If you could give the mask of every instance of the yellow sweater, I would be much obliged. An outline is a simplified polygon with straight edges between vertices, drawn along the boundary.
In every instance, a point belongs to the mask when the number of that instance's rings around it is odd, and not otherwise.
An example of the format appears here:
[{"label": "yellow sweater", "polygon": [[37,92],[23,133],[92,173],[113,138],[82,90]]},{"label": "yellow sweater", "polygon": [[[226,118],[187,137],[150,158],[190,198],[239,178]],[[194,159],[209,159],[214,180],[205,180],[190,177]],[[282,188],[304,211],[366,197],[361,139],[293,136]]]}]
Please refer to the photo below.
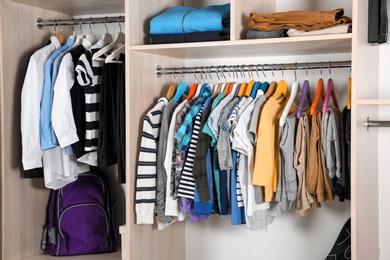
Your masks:
[{"label": "yellow sweater", "polygon": [[[260,121],[257,132],[257,141],[255,155],[255,167],[254,165],[252,184],[255,185],[264,186],[265,197],[265,201],[269,202],[272,200],[274,193],[277,189],[279,170],[279,120],[290,95],[288,89],[287,83],[283,80],[278,83],[276,91],[266,102],[261,112]],[[297,107],[294,103],[291,107],[289,112],[292,113],[297,111]]]}]

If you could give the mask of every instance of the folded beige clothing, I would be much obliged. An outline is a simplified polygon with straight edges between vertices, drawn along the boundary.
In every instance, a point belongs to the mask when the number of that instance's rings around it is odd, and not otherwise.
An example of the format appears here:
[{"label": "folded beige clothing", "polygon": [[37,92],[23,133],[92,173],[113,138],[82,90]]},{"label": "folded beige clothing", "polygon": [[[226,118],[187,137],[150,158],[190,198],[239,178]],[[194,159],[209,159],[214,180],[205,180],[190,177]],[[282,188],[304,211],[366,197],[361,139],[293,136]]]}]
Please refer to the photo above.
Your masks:
[{"label": "folded beige clothing", "polygon": [[350,29],[352,25],[353,24],[342,24],[344,25],[339,25],[322,29],[310,31],[298,30],[294,28],[290,29],[287,31],[287,35],[290,37],[305,36],[320,35],[339,34],[347,33],[351,31]]}]

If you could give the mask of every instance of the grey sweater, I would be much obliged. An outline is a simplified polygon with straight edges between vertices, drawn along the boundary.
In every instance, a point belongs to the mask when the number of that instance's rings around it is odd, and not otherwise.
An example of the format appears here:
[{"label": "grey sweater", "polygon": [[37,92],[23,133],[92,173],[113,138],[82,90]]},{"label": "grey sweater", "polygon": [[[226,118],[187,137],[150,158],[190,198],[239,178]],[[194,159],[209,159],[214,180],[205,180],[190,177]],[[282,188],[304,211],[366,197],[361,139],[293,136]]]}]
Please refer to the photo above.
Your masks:
[{"label": "grey sweater", "polygon": [[175,109],[178,105],[178,103],[172,99],[171,99],[164,110],[161,123],[160,135],[159,140],[157,152],[157,173],[156,202],[156,206],[157,216],[161,223],[170,223],[171,217],[165,215],[166,188],[167,180],[167,174],[164,167],[164,162],[166,153],[168,130],[169,132],[169,127],[172,115]]},{"label": "grey sweater", "polygon": [[322,121],[322,146],[325,164],[327,175],[333,188],[334,188],[336,180],[341,177],[342,166],[341,159],[341,146],[340,142],[341,128],[340,122],[341,116],[341,111],[337,108],[328,108],[328,112],[323,114]]},{"label": "grey sweater", "polygon": [[276,201],[280,202],[281,208],[283,211],[290,210],[293,203],[296,199],[297,195],[297,172],[294,166],[293,158],[294,154],[295,144],[295,138],[297,122],[296,113],[294,113],[286,118],[284,125],[280,127],[280,144],[279,163],[280,175],[278,181],[278,185],[277,192],[275,197]]}]

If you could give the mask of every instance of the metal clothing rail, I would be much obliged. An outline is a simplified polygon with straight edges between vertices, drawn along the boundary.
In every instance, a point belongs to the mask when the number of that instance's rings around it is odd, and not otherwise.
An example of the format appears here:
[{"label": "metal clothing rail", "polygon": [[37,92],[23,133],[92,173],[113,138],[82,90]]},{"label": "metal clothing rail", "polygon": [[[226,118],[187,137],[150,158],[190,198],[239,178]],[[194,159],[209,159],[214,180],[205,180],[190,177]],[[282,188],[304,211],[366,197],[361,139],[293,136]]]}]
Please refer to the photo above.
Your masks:
[{"label": "metal clothing rail", "polygon": [[159,65],[157,66],[156,73],[159,78],[163,75],[173,75],[196,74],[209,74],[213,73],[217,75],[221,73],[237,73],[235,74],[247,72],[250,73],[256,72],[257,73],[267,71],[302,70],[325,69],[329,69],[347,68],[351,68],[351,61],[330,61],[326,62],[303,62],[295,63],[261,64],[233,65],[205,66],[189,67],[185,67],[163,68]]},{"label": "metal clothing rail", "polygon": [[36,24],[39,29],[43,29],[46,26],[52,26],[56,27],[57,26],[59,27],[65,25],[81,25],[86,24],[91,25],[96,24],[117,23],[121,23],[125,22],[125,17],[123,16],[109,17],[105,16],[107,17],[100,17],[72,19],[45,20],[43,18],[39,17],[37,20]]},{"label": "metal clothing rail", "polygon": [[367,130],[369,130],[370,127],[390,127],[390,121],[384,121],[372,120],[368,117],[367,116],[367,120],[365,124],[367,126]]}]

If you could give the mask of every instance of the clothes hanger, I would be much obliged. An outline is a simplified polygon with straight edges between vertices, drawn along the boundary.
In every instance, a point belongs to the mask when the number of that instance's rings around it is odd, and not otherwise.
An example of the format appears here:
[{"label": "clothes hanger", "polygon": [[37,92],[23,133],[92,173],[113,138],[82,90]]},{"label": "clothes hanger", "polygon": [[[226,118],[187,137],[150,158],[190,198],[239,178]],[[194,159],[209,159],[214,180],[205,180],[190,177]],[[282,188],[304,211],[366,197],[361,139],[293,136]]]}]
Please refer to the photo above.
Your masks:
[{"label": "clothes hanger", "polygon": [[[216,97],[221,91],[223,83],[222,83],[218,83],[214,85],[213,94],[212,93],[212,98],[215,99]],[[218,71],[216,74],[218,78],[218,81],[220,82],[221,79],[218,73]]]},{"label": "clothes hanger", "polygon": [[97,41],[97,39],[95,35],[94,35],[92,31],[92,26],[90,25],[94,24],[92,22],[92,18],[90,18],[89,26],[90,30],[90,34],[87,35],[86,38],[93,46]]},{"label": "clothes hanger", "polygon": [[[265,94],[264,94],[266,98],[267,99],[273,95],[277,87],[278,82],[272,81],[268,86],[267,90],[265,92],[263,91]],[[272,66],[272,74],[274,77],[274,66]],[[263,85],[261,88],[262,89]]]},{"label": "clothes hanger", "polygon": [[118,45],[121,44],[125,44],[125,35],[122,31],[122,28],[119,21],[118,24],[119,22],[120,31],[116,36],[113,42],[112,42],[104,47],[93,55],[92,59],[95,60],[105,61],[105,57],[102,58],[101,56],[105,55],[107,53],[112,49]]},{"label": "clothes hanger", "polygon": [[105,63],[121,63],[121,61],[114,60],[118,58],[119,58],[120,54],[124,54],[125,52],[125,45],[123,45],[121,46],[110,54],[110,55],[107,56],[105,60]]},{"label": "clothes hanger", "polygon": [[332,100],[335,107],[339,108],[336,96],[334,92],[334,86],[333,81],[331,77],[331,62],[329,65],[329,70],[330,78],[328,79],[327,88],[325,96],[325,99],[323,103],[322,111],[323,113],[327,112],[328,104],[331,96],[332,98]]},{"label": "clothes hanger", "polygon": [[251,96],[252,91],[254,86],[256,82],[257,81],[253,80],[254,76],[253,78],[253,68],[252,66],[254,65],[249,65],[250,69],[248,71],[248,76],[253,79],[251,80],[250,80],[245,89],[243,95],[244,97],[248,97]]},{"label": "clothes hanger", "polygon": [[81,23],[81,18],[79,23],[80,29],[80,33],[81,34],[77,35],[75,42],[75,44],[73,45],[77,46],[81,44],[83,39],[85,38],[85,35],[83,33]]},{"label": "clothes hanger", "polygon": [[[189,91],[189,87],[188,85],[184,80],[184,75],[183,77],[183,81],[177,85],[177,86],[174,97],[173,98],[174,101],[178,102],[180,98],[181,98],[184,93],[187,93],[187,95]],[[174,69],[174,73],[173,76],[175,74],[175,70]],[[174,77],[175,79],[177,78],[175,77]]]},{"label": "clothes hanger", "polygon": [[348,88],[347,103],[347,109],[350,110],[351,108],[351,95],[352,89],[351,91],[352,86],[352,82],[351,75],[348,79]]},{"label": "clothes hanger", "polygon": [[[178,83],[176,82],[172,83],[168,88],[168,90],[165,96],[168,100],[172,99],[175,93],[176,93],[176,89],[178,85]],[[175,73],[175,69],[173,74],[172,74],[175,81],[176,81]]]},{"label": "clothes hanger", "polygon": [[323,91],[324,85],[323,80],[321,77],[318,81],[317,86],[317,88],[316,92],[315,97],[312,104],[310,108],[310,115],[313,115],[318,114],[317,107],[318,102],[321,96],[321,98],[324,103],[325,95]]},{"label": "clothes hanger", "polygon": [[[65,34],[63,34],[59,32],[60,33],[56,33],[55,35],[55,36],[58,40],[61,45],[64,45],[66,41],[66,37],[63,35]],[[53,26],[54,26],[54,31],[56,32],[56,26],[57,24],[60,28],[60,21],[58,24],[55,19],[55,22]]]},{"label": "clothes hanger", "polygon": [[287,98],[289,97],[288,86],[286,81],[282,79],[283,80],[280,80],[275,91],[272,96],[274,98],[277,100],[280,100],[282,98]]},{"label": "clothes hanger", "polygon": [[318,102],[321,96],[322,102],[324,102],[325,96],[323,89],[324,89],[324,83],[322,77],[322,68],[323,70],[322,61],[321,63],[321,77],[318,81],[317,84],[317,88],[315,96],[312,104],[310,108],[310,115],[313,115],[318,114],[317,107]]},{"label": "clothes hanger", "polygon": [[103,34],[101,39],[104,43],[106,45],[112,42],[113,42],[113,40],[112,35],[108,32],[108,28],[106,24],[107,16],[106,17],[104,23],[104,25],[106,29],[106,33]]},{"label": "clothes hanger", "polygon": [[303,84],[302,91],[302,97],[300,101],[298,109],[297,116],[298,120],[301,116],[302,112],[303,111],[306,100],[308,100],[309,104],[310,105],[311,105],[310,90],[310,85],[308,79],[307,80],[308,74],[308,67],[306,67],[306,79]]},{"label": "clothes hanger", "polygon": [[294,70],[295,78],[294,82],[292,84],[289,98],[285,107],[279,120],[279,126],[283,126],[288,115],[290,111],[290,109],[294,102],[294,100],[297,94],[300,87],[298,80],[297,82],[296,67]]},{"label": "clothes hanger", "polygon": [[260,89],[260,86],[263,84],[259,81],[255,82],[255,83],[252,89],[250,96],[254,99],[256,97],[257,93]]}]

